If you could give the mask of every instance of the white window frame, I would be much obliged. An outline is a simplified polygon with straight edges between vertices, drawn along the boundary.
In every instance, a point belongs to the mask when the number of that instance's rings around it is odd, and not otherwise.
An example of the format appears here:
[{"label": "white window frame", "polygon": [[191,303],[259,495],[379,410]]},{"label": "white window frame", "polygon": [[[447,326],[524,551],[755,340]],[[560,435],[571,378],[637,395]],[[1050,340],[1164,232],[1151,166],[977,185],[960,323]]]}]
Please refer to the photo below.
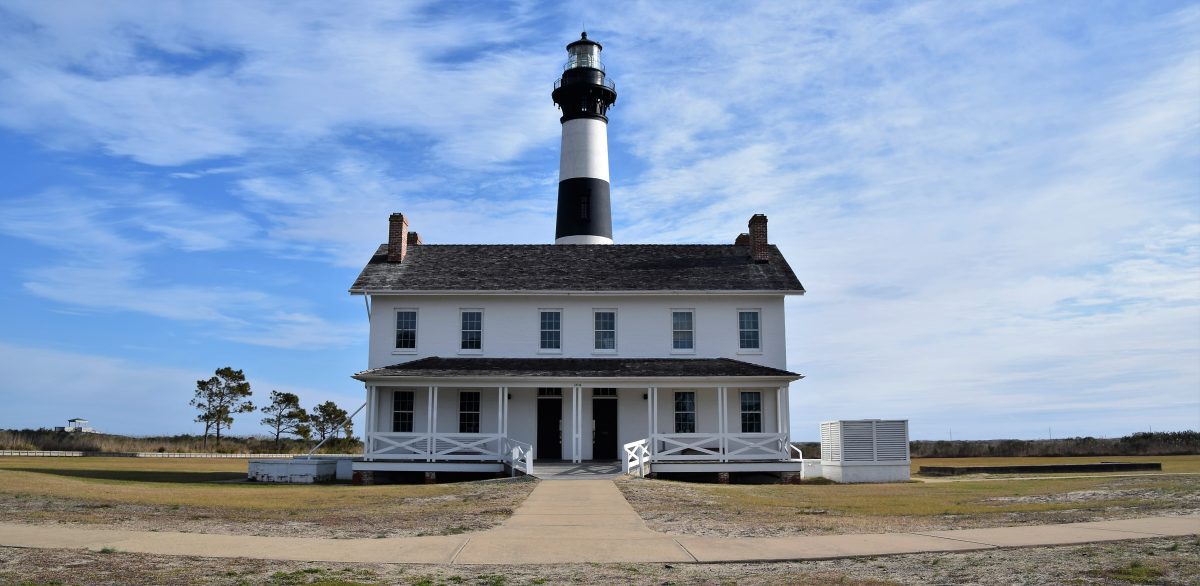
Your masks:
[{"label": "white window frame", "polygon": [[[476,388],[471,390],[460,390],[458,400],[458,433],[482,433],[483,426],[482,411],[483,393]],[[475,420],[476,432],[462,431],[464,426],[463,414],[475,414]],[[465,411],[462,409],[464,397],[468,394],[474,394],[476,398],[476,411]]]},{"label": "white window frame", "polygon": [[[679,389],[674,392],[672,404],[673,419],[673,423],[672,427],[673,433],[695,433],[698,428],[698,394],[695,390],[687,389]],[[679,399],[682,394],[691,394],[691,411],[682,411],[678,410]],[[691,431],[680,431],[680,414],[691,414]]]},{"label": "white window frame", "polygon": [[[671,335],[670,338],[670,354],[695,354],[697,341],[696,326],[696,310],[693,308],[671,308],[669,311],[669,323]],[[686,312],[691,314],[691,348],[683,349],[678,349],[674,347],[674,335],[676,331],[685,331],[675,329],[674,316],[676,312]]]},{"label": "white window frame", "polygon": [[[618,312],[616,308],[593,308],[592,313],[593,317],[592,322],[592,329],[593,333],[592,342],[592,354],[616,354],[619,348],[618,339]],[[597,331],[608,331],[606,330],[596,330],[596,314],[601,312],[613,314],[613,349],[600,349],[596,348],[596,337],[595,335]]]},{"label": "white window frame", "polygon": [[[737,347],[738,347],[737,354],[762,354],[764,345],[763,334],[763,317],[761,308],[737,308],[735,314],[735,328]],[[741,348],[741,335],[742,329],[741,327],[740,314],[744,312],[755,312],[758,316],[758,348]]]},{"label": "white window frame", "polygon": [[[393,346],[392,354],[417,354],[419,345],[420,318],[418,309],[411,307],[398,307],[394,308],[392,321],[391,334]],[[413,348],[400,348],[396,347],[396,335],[398,314],[401,312],[412,312],[414,315],[414,326],[413,330],[414,336],[414,343]]]},{"label": "white window frame", "polygon": [[[744,390],[739,392],[739,411],[740,413],[739,422],[741,433],[763,433],[766,428],[764,415],[763,392],[758,390]],[[745,403],[746,395],[758,395],[758,411],[749,411],[745,410]],[[758,414],[758,431],[748,431],[746,428],[746,414]]]},{"label": "white window frame", "polygon": [[[394,432],[407,433],[415,432],[416,414],[415,409],[416,399],[415,401],[416,394],[414,390],[399,389],[392,391],[392,418],[390,431]],[[410,419],[409,424],[410,429],[406,431],[396,429],[398,423],[397,418],[397,413],[407,413]],[[396,402],[402,393],[408,393],[410,404],[410,409],[406,410],[400,410],[396,408]]]},{"label": "white window frame", "polygon": [[[562,354],[565,343],[564,328],[564,317],[565,311],[561,308],[539,308],[537,311],[537,326],[538,354]],[[542,342],[541,337],[543,331],[550,331],[542,329],[542,314],[547,312],[557,312],[559,316],[559,346],[557,349],[540,347]]]},{"label": "white window frame", "polygon": [[[483,353],[484,343],[484,309],[480,308],[459,308],[459,315],[458,326],[459,334],[459,345],[458,354],[478,355]],[[479,330],[480,344],[480,348],[476,349],[466,349],[462,348],[463,340],[463,333],[467,331],[463,329],[463,314],[467,312],[478,312],[480,316]]]}]

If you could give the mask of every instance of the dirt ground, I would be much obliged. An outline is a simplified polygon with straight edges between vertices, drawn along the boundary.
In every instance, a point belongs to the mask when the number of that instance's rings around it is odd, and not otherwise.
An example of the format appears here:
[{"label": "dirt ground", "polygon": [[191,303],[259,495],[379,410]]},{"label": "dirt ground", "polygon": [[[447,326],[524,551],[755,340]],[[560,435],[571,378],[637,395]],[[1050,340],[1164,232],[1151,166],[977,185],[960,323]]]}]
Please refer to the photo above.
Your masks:
[{"label": "dirt ground", "polygon": [[1150,516],[1200,514],[1200,475],[1149,475],[1130,477],[1060,478],[876,485],[719,485],[627,478],[616,481],[625,497],[652,529],[675,535],[740,536],[768,536],[903,532],[1097,521]]},{"label": "dirt ground", "polygon": [[327,586],[363,584],[447,585],[602,584],[840,584],[863,585],[898,584],[1197,584],[1200,573],[1200,539],[1194,536],[1070,546],[1007,549],[957,553],[919,554],[806,562],[705,564],[578,564],[511,566],[457,566],[299,562],[160,556],[115,552],[0,548],[0,585],[104,585],[108,584],[285,585],[318,584]]}]

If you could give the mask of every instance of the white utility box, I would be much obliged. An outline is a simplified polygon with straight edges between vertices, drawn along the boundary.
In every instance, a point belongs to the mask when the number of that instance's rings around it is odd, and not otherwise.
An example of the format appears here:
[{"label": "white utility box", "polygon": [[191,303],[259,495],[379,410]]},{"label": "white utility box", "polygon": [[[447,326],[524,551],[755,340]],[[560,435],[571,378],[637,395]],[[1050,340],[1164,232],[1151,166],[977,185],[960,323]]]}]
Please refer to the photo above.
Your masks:
[{"label": "white utility box", "polygon": [[836,482],[857,483],[903,482],[910,480],[910,458],[907,420],[862,419],[829,421],[821,423],[821,475]]}]

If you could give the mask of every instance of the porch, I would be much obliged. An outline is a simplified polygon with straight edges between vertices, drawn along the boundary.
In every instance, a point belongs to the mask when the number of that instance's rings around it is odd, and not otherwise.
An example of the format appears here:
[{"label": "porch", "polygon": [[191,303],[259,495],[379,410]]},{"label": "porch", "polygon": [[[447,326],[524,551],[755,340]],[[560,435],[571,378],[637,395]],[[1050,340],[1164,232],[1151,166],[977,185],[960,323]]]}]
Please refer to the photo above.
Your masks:
[{"label": "porch", "polygon": [[[739,469],[764,470],[765,463],[790,463],[787,383],[800,377],[790,372],[724,359],[485,359],[424,359],[408,363],[355,375],[366,383],[367,405],[364,460],[355,469],[390,470],[505,470],[535,475],[537,462],[617,462],[625,473],[645,473],[651,467],[701,466],[710,472],[737,463]],[[647,363],[655,370],[676,373],[685,365],[696,375],[645,376]],[[610,376],[590,376],[598,365]],[[537,369],[515,368],[535,361]],[[497,377],[497,366],[505,367],[505,374]],[[433,360],[441,368],[429,369]]]}]

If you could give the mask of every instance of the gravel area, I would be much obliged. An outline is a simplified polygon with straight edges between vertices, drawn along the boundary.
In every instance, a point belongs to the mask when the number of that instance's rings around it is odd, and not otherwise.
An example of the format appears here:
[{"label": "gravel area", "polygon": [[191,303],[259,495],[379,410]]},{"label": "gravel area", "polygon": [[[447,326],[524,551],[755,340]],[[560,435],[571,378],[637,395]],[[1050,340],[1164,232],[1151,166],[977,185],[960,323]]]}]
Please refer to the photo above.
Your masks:
[{"label": "gravel area", "polygon": [[1200,573],[1200,538],[1192,536],[1083,545],[1010,549],[957,553],[919,554],[804,562],[708,564],[584,564],[501,566],[362,564],[159,556],[113,552],[0,548],[0,584],[104,585],[109,584],[295,585],[409,584],[418,585],[486,584],[491,585],[593,583],[614,584],[850,584],[854,585],[915,584],[1197,584]]}]

